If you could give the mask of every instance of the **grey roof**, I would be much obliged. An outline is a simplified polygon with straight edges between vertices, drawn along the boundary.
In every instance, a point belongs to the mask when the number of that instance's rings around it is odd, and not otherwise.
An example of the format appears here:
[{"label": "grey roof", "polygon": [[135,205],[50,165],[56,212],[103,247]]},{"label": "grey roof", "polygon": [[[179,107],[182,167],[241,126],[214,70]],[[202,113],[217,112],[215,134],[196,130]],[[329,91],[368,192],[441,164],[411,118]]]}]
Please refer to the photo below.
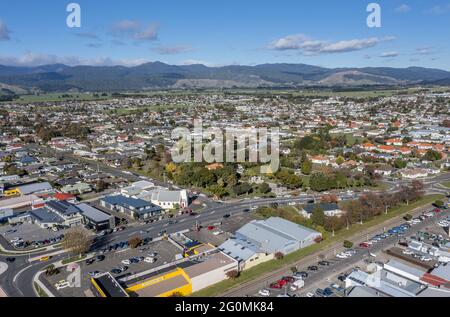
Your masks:
[{"label": "grey roof", "polygon": [[157,190],[153,192],[152,193],[152,200],[156,200],[160,202],[180,202],[181,196],[181,195],[180,191],[171,191],[161,190]]},{"label": "grey roof", "polygon": [[444,263],[446,264],[441,264],[440,266],[434,269],[431,273],[432,274],[448,281],[450,281],[450,264],[448,263]]},{"label": "grey roof", "polygon": [[43,182],[41,183],[36,183],[19,186],[18,187],[20,191],[23,195],[32,194],[32,193],[41,192],[50,191],[53,189],[51,185],[47,182]]},{"label": "grey roof", "polygon": [[48,208],[53,210],[58,213],[67,216],[72,215],[80,212],[80,210],[74,205],[66,201],[49,201],[45,204],[47,204]]},{"label": "grey roof", "polygon": [[33,218],[41,223],[63,223],[64,219],[59,216],[59,215],[45,207],[37,209],[30,211],[29,210],[29,215]]},{"label": "grey roof", "polygon": [[291,245],[295,245],[299,242],[311,237],[311,235],[319,235],[321,233],[296,224],[278,217],[272,217],[264,221],[252,221],[244,226],[236,232],[236,237],[239,239],[247,240],[258,246],[258,247],[266,252],[271,253],[276,252]]},{"label": "grey roof", "polygon": [[380,293],[376,290],[372,288],[364,286],[355,286],[347,293],[347,297],[386,297],[381,293]]},{"label": "grey roof", "polygon": [[108,221],[111,217],[112,216],[98,209],[84,203],[80,203],[82,204],[77,205],[78,208],[84,216],[90,219],[95,222],[99,222]]},{"label": "grey roof", "polygon": [[240,239],[229,239],[219,246],[222,251],[231,257],[239,261],[245,261],[253,256],[258,253],[262,253],[263,251],[249,241],[244,240]]},{"label": "grey roof", "polygon": [[[389,271],[389,266],[390,266],[397,269],[407,273],[411,275],[413,275],[419,278],[423,276],[426,272],[426,270],[423,270],[413,267],[402,262],[400,262],[394,259],[392,259],[387,263],[386,263],[384,268]],[[385,266],[387,265],[388,267]]]}]

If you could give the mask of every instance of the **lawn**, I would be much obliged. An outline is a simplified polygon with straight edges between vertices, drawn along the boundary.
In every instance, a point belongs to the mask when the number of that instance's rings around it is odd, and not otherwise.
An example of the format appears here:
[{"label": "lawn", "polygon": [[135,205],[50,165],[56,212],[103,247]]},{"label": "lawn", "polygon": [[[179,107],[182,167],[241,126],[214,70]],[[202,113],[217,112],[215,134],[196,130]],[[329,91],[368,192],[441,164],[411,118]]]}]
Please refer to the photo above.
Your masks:
[{"label": "lawn", "polygon": [[61,262],[63,265],[68,264],[73,262],[77,262],[81,261],[86,258],[86,255],[82,256],[83,257],[76,256],[66,259],[62,260],[62,262]]},{"label": "lawn", "polygon": [[443,195],[428,195],[417,201],[408,205],[403,205],[390,209],[388,213],[379,216],[361,225],[357,224],[353,225],[347,230],[343,229],[334,236],[327,239],[318,244],[315,244],[287,255],[282,260],[272,260],[261,264],[241,273],[240,277],[234,280],[225,280],[200,291],[194,293],[190,296],[197,297],[210,297],[217,296],[228,290],[238,285],[259,277],[265,274],[283,267],[288,267],[292,264],[311,254],[325,250],[335,243],[339,243],[350,238],[359,232],[369,229],[388,220],[405,214],[417,208],[431,203],[438,199],[442,199]]},{"label": "lawn", "polygon": [[449,188],[450,188],[450,181],[442,183],[443,186]]}]

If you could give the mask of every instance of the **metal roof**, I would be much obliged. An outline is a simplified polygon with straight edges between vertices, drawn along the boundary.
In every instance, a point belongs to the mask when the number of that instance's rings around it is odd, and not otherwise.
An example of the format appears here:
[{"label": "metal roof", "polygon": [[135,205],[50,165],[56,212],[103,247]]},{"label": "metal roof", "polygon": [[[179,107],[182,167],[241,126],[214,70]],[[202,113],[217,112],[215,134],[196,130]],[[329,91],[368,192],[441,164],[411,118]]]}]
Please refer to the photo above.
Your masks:
[{"label": "metal roof", "polygon": [[98,222],[109,221],[110,217],[112,216],[98,209],[84,203],[80,203],[82,204],[77,205],[77,207],[81,212],[84,216],[98,223]]}]

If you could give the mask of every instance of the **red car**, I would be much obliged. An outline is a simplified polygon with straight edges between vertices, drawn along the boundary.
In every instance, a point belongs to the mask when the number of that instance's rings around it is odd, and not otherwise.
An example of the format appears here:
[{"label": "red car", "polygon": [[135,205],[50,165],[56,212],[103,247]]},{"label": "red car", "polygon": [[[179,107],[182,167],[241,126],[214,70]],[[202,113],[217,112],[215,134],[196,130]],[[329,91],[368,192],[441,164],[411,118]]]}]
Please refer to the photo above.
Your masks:
[{"label": "red car", "polygon": [[290,276],[285,276],[287,277],[283,277],[282,280],[283,281],[285,281],[287,283],[294,283],[295,281],[295,279],[294,278]]},{"label": "red car", "polygon": [[359,246],[361,248],[369,248],[369,244],[364,242],[362,243],[360,243]]},{"label": "red car", "polygon": [[271,284],[270,283],[269,288],[276,289],[282,289],[280,288],[284,287],[277,282],[275,282]]},{"label": "red car", "polygon": [[215,229],[215,226],[209,226],[208,225],[207,230],[211,231]]},{"label": "red car", "polygon": [[442,210],[437,208],[433,210],[433,212],[438,213],[442,212]]}]

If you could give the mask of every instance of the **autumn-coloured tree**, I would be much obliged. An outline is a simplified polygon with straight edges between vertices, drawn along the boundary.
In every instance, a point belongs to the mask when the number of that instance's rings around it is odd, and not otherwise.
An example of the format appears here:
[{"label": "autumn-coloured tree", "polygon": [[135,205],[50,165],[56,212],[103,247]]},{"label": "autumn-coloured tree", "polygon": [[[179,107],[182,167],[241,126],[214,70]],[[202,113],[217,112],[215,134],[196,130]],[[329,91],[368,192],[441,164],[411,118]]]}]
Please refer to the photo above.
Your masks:
[{"label": "autumn-coloured tree", "polygon": [[130,238],[128,242],[130,247],[130,248],[135,249],[139,247],[142,243],[142,239],[138,236],[133,236],[135,237]]},{"label": "autumn-coloured tree", "polygon": [[90,246],[91,246],[92,240],[90,236],[88,231],[81,227],[76,227],[68,230],[64,235],[62,242],[62,248],[74,255],[78,255],[80,256],[89,250]]},{"label": "autumn-coloured tree", "polygon": [[226,274],[226,276],[230,279],[235,279],[239,276],[239,272],[236,270],[230,270],[232,271],[228,271]]}]

